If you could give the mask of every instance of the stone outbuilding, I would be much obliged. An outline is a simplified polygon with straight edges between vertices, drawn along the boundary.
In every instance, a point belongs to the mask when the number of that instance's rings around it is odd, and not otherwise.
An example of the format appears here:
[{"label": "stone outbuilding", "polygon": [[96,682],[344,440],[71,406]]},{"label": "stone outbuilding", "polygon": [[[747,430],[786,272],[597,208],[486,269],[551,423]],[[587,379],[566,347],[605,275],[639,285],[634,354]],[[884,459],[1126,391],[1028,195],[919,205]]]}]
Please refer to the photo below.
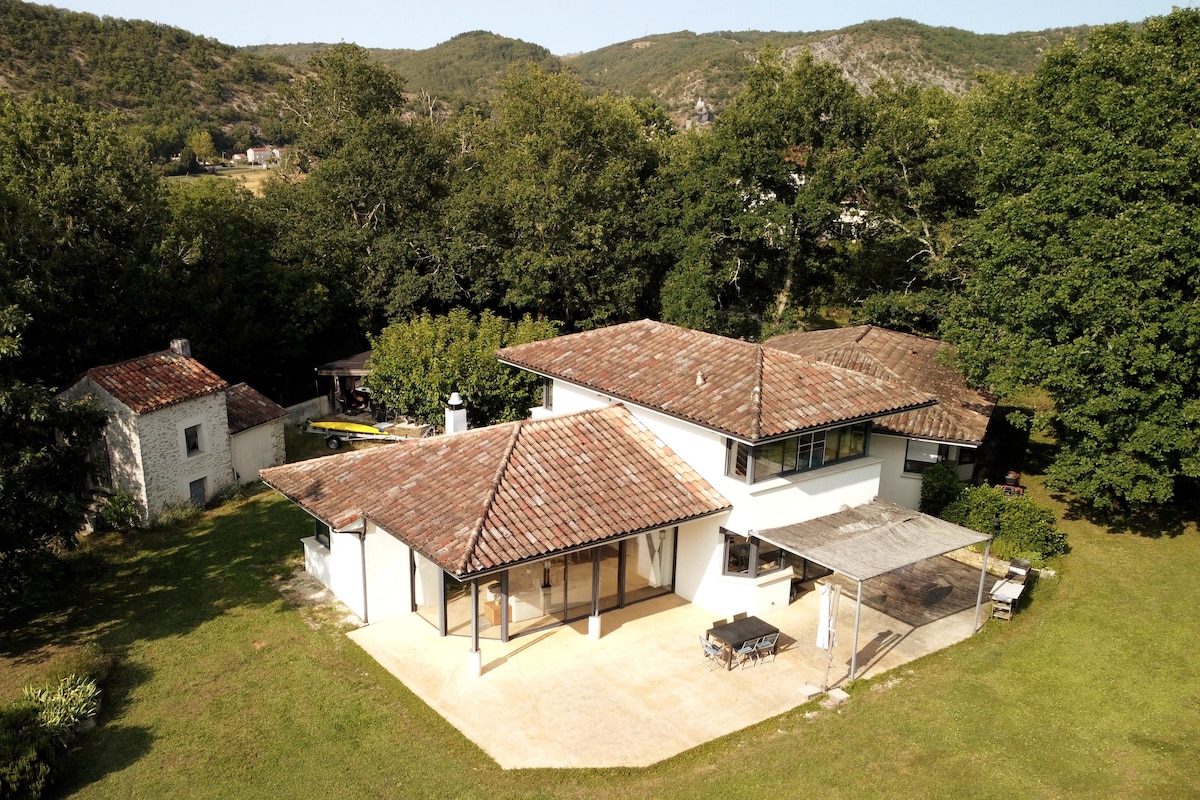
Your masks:
[{"label": "stone outbuilding", "polygon": [[143,523],[151,522],[168,507],[188,502],[203,504],[228,487],[258,480],[258,470],[283,463],[286,410],[244,383],[231,386],[193,357],[187,339],[175,339],[169,349],[114,364],[92,368],[62,394],[71,399],[90,394],[109,412],[109,421],[95,449],[96,484],[103,491],[125,490],[135,499]]}]

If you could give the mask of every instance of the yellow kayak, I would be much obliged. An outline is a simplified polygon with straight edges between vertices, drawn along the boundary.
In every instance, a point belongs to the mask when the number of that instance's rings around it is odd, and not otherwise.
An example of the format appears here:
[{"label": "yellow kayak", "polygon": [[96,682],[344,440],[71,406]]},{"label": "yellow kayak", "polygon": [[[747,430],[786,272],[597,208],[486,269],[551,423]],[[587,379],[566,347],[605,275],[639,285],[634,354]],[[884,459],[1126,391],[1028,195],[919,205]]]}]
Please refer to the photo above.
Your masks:
[{"label": "yellow kayak", "polygon": [[359,423],[335,421],[327,421],[323,422],[312,422],[308,423],[310,428],[316,428],[333,432],[355,433],[359,434],[378,435],[382,433],[379,429],[373,426]]}]

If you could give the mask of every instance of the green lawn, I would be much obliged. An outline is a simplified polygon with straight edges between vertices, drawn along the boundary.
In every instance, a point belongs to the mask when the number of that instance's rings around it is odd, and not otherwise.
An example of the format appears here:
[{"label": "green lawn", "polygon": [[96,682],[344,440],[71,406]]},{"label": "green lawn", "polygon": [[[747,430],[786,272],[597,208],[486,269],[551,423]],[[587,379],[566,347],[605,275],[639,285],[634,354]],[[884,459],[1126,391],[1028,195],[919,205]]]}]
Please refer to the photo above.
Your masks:
[{"label": "green lawn", "polygon": [[105,695],[100,727],[81,741],[59,793],[79,798],[384,797],[572,797],[585,798],[818,796],[823,797],[1096,797],[1192,797],[1200,783],[1200,627],[1192,617],[1200,564],[1200,537],[1193,525],[1160,537],[1105,531],[1079,520],[1066,521],[1072,548],[1055,578],[1042,578],[1012,623],[991,622],[974,639],[856,688],[844,710],[807,717],[805,707],[646,769],[504,772],[335,629],[310,626],[307,615],[285,604],[273,584],[298,564],[300,537],[312,530],[306,516],[272,493],[259,493],[210,512],[183,530],[146,532],[93,547],[106,565],[88,590],[75,593],[52,609],[8,609],[0,617],[0,697],[14,697],[24,681],[37,679],[60,651],[93,637],[119,655]]}]

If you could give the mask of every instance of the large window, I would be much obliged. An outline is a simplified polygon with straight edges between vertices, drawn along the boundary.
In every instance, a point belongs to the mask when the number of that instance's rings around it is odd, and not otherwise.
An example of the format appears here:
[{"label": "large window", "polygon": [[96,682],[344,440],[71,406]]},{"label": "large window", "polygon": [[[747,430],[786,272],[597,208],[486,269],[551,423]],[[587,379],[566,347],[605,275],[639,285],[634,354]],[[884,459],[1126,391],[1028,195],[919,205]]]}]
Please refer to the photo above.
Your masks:
[{"label": "large window", "polygon": [[728,475],[744,478],[751,474],[751,482],[758,482],[773,477],[807,471],[865,455],[867,451],[869,422],[808,433],[755,446],[729,440],[726,470]]},{"label": "large window", "polygon": [[949,457],[949,445],[932,442],[911,439],[907,441],[904,471],[910,473],[921,473],[935,464],[946,461]]},{"label": "large window", "polygon": [[725,547],[724,574],[748,577],[755,577],[779,571],[789,566],[787,554],[776,545],[752,537],[748,537],[723,529]]}]

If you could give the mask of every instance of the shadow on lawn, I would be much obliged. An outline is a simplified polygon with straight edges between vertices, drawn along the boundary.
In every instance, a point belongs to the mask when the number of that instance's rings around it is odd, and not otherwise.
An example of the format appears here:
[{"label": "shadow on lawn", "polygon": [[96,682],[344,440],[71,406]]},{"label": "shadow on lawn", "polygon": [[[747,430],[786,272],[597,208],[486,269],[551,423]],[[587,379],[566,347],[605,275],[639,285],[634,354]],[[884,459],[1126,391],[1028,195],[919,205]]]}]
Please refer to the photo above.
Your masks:
[{"label": "shadow on lawn", "polygon": [[[1083,520],[1112,534],[1135,535],[1148,538],[1174,538],[1196,527],[1200,521],[1200,513],[1191,497],[1183,496],[1177,492],[1176,504],[1171,506],[1148,507],[1143,509],[1098,508],[1080,498],[1064,493],[1053,493],[1053,498],[1065,505],[1064,520]],[[1188,491],[1194,493],[1198,490],[1194,487]]]},{"label": "shadow on lawn", "polygon": [[273,501],[274,495],[261,494],[231,501],[184,525],[102,538],[88,544],[89,553],[104,563],[88,583],[66,590],[36,605],[14,606],[0,613],[0,657],[16,660],[34,658],[45,649],[89,639],[99,642],[106,650],[118,652],[135,642],[182,635],[237,606],[262,606],[280,600],[270,581],[294,554],[305,521],[287,504]]},{"label": "shadow on lawn", "polygon": [[149,680],[151,673],[147,668],[130,662],[118,654],[115,667],[104,685],[104,691],[98,726],[75,744],[74,750],[87,749],[88,753],[73,752],[67,766],[53,787],[53,796],[65,797],[113,772],[117,772],[135,763],[150,752],[155,738],[153,733],[145,727],[122,724],[133,689]]},{"label": "shadow on lawn", "polygon": [[[1175,500],[1173,505],[1140,509],[1100,508],[1068,492],[1051,489],[1051,497],[1065,507],[1063,517],[1067,520],[1082,520],[1114,534],[1129,534],[1150,538],[1175,537],[1196,526],[1200,519],[1200,482],[1182,478],[1176,481]],[[1054,442],[1030,436],[1029,432],[1012,423],[1012,419],[1032,419],[1034,409],[1015,405],[997,405],[988,430],[988,451],[983,480],[992,485],[1001,484],[1008,470],[1013,469],[1025,475],[1046,476],[1053,462],[1057,448]]]}]

